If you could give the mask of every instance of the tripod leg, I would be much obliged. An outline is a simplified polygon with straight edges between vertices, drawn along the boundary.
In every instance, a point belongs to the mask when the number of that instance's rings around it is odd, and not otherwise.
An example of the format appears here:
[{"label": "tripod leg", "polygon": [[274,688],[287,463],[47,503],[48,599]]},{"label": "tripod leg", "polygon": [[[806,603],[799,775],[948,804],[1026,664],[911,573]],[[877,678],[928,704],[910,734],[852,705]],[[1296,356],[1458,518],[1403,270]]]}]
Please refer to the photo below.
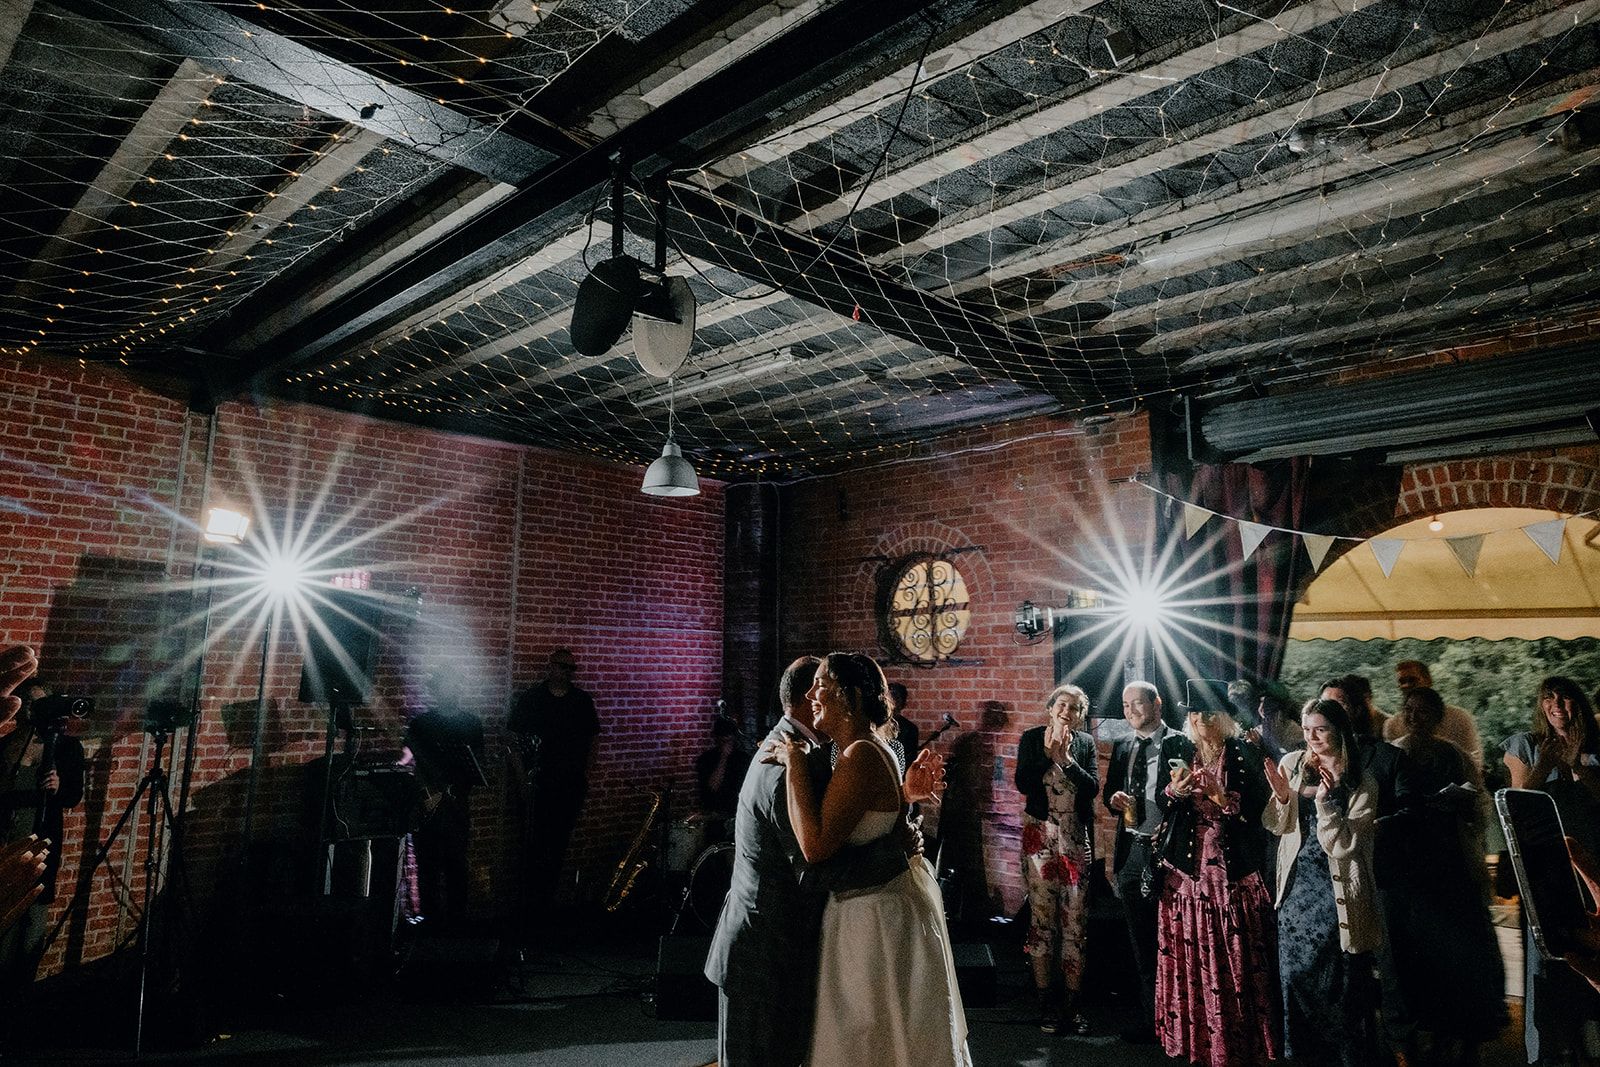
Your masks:
[{"label": "tripod leg", "polygon": [[[151,777],[147,774],[141,778],[134,795],[123,810],[102,844],[98,848],[92,861],[80,870],[79,887],[46,939],[46,948],[54,942],[71,916],[87,903],[87,895],[92,889],[94,872],[105,862],[151,783]],[[60,848],[60,842],[51,842],[51,848]]]},{"label": "tripod leg", "polygon": [[[149,968],[151,923],[155,897],[155,888],[160,866],[160,849],[163,841],[162,800],[166,792],[166,775],[158,770],[149,775],[152,784],[161,786],[151,790],[147,799],[147,851],[145,861],[145,880],[139,932],[140,962],[135,1035],[133,1052],[136,1061],[141,1054],[145,1015],[147,978]],[[159,765],[160,744],[158,740],[156,759]]]}]

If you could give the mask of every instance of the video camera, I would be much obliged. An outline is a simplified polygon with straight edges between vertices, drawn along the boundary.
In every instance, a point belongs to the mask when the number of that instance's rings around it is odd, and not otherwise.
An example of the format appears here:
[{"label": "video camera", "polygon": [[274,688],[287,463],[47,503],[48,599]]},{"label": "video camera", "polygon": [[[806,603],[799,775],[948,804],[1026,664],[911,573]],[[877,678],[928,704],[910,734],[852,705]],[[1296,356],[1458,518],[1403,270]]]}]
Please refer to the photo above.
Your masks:
[{"label": "video camera", "polygon": [[30,722],[34,729],[41,734],[59,731],[65,720],[71,718],[82,719],[91,714],[94,708],[94,702],[92,698],[68,694],[56,694],[37,698],[31,702],[28,709]]}]

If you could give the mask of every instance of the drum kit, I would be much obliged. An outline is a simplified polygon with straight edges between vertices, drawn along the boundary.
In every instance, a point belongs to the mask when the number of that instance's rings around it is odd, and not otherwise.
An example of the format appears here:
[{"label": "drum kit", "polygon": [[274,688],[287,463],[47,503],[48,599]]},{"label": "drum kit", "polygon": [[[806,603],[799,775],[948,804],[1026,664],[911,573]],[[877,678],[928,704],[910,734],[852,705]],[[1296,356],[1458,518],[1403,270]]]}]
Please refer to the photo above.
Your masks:
[{"label": "drum kit", "polygon": [[667,828],[664,869],[668,874],[683,879],[683,895],[673,922],[674,932],[687,915],[707,930],[714,928],[725,897],[730,887],[734,858],[734,846],[731,840],[732,818],[697,814],[673,821]]}]

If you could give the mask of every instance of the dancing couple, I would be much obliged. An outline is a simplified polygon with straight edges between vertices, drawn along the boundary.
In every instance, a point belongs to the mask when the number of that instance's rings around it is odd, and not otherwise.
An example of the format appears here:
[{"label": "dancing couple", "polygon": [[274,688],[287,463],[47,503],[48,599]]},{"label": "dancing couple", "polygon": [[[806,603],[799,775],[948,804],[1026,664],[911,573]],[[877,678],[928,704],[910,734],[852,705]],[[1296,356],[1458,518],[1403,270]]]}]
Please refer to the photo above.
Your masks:
[{"label": "dancing couple", "polygon": [[[720,988],[718,1046],[720,1067],[825,1067],[857,1061],[908,1067],[970,1067],[965,1022],[938,885],[905,826],[907,802],[934,798],[943,788],[943,760],[928,751],[921,753],[901,781],[894,756],[874,732],[889,716],[886,682],[879,666],[864,654],[834,653],[820,661],[808,656],[790,665],[779,686],[785,714],[769,736],[741,788],[736,827],[733,880],[713,940],[705,974]],[[838,753],[831,775],[825,738]]]}]

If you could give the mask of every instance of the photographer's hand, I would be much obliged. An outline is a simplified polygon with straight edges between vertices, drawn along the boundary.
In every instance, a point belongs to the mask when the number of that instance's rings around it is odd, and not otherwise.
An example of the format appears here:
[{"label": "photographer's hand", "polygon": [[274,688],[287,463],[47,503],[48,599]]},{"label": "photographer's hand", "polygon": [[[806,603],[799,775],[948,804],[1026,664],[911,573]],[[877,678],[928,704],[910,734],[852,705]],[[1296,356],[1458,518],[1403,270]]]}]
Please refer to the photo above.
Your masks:
[{"label": "photographer's hand", "polygon": [[46,793],[55,794],[59,792],[60,786],[60,779],[58,774],[55,770],[51,770],[44,777],[40,784],[40,789]]},{"label": "photographer's hand", "polygon": [[30,837],[0,847],[0,932],[4,932],[43,891],[42,879],[45,869],[49,842]]},{"label": "photographer's hand", "polygon": [[22,706],[22,698],[12,695],[15,689],[37,673],[38,661],[32,650],[25,646],[15,646],[0,653],[0,739],[14,731],[18,725],[16,717]]}]

